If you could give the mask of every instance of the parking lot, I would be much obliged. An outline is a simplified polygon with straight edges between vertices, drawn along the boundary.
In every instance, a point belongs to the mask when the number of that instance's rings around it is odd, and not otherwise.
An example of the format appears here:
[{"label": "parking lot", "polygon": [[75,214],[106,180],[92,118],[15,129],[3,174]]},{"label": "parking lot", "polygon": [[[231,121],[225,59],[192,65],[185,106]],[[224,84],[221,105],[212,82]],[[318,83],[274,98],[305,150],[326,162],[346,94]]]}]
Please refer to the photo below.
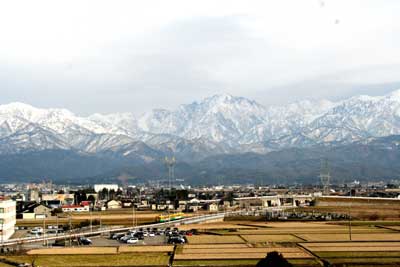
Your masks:
[{"label": "parking lot", "polygon": [[[159,229],[141,228],[140,230],[133,232],[126,232],[107,234],[93,236],[89,236],[90,244],[87,245],[97,246],[126,246],[149,245],[163,245],[168,244],[168,240],[172,243],[183,243],[186,239],[186,232],[180,232],[176,229]],[[35,235],[43,235],[43,229],[40,229],[41,234],[38,234],[38,227],[32,228],[21,230],[17,230],[14,235],[17,238],[27,237]],[[50,241],[46,244],[42,241],[20,245],[22,249],[31,249],[56,246],[55,241]],[[77,239],[84,238],[80,236],[79,232],[77,232],[75,237],[68,239],[58,241],[58,246],[70,245],[73,246],[86,245]],[[54,237],[53,230],[46,229],[46,235]],[[128,239],[132,239],[134,241],[127,242]]]}]

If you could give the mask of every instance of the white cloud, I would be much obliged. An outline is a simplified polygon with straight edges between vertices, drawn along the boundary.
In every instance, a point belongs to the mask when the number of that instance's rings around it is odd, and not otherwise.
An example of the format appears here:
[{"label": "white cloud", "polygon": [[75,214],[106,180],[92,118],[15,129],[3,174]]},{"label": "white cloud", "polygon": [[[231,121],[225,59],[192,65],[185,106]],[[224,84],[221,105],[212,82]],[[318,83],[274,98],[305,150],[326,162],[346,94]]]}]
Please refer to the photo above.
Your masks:
[{"label": "white cloud", "polygon": [[[338,97],[337,93],[326,91],[341,85],[338,91],[346,95],[358,92],[360,84],[372,92],[378,87],[368,85],[395,83],[400,80],[396,76],[400,69],[400,34],[399,1],[346,0],[260,1],[173,1],[38,1],[9,1],[0,3],[0,91],[3,103],[16,100],[44,106],[63,106],[80,113],[120,111],[142,112],[154,107],[170,107],[212,94],[225,92],[233,94],[258,98],[265,104],[290,101],[315,93],[325,97]],[[286,93],[282,95],[282,87]]]}]

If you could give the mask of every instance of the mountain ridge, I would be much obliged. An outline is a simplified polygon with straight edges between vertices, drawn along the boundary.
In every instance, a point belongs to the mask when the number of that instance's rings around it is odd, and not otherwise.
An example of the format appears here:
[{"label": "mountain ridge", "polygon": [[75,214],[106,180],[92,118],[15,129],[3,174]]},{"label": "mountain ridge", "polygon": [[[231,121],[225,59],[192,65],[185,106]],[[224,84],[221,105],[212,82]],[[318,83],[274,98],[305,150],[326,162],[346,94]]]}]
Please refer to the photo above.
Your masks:
[{"label": "mountain ridge", "polygon": [[[369,138],[400,134],[400,89],[383,96],[356,96],[336,102],[325,100],[304,100],[282,106],[265,107],[253,100],[226,94],[216,95],[188,104],[181,105],[174,110],[156,109],[137,117],[130,113],[93,114],[85,117],[78,116],[65,109],[40,109],[24,103],[16,102],[0,106],[0,143],[5,149],[0,149],[0,153],[19,153],[25,149],[32,150],[40,150],[42,141],[42,149],[71,149],[87,153],[96,153],[108,151],[118,151],[120,147],[129,147],[129,143],[142,142],[151,148],[165,154],[178,154],[187,159],[200,160],[211,155],[250,152],[263,153],[296,147],[304,148],[319,144],[343,144],[366,140]],[[28,128],[41,136],[29,136]]]}]

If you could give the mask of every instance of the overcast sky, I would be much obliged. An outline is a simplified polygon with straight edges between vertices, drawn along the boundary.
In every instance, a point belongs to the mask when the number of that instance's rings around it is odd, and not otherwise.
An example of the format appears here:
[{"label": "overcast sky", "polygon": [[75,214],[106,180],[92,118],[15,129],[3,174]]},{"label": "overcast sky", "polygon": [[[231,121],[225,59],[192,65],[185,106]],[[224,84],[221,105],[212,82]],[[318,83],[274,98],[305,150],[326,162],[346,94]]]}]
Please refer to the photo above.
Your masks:
[{"label": "overcast sky", "polygon": [[224,93],[252,98],[265,105],[286,103],[307,98],[326,98],[334,100],[358,94],[380,95],[400,87],[400,0],[291,0],[260,1],[208,0],[195,1],[187,0],[133,1],[70,0],[66,1],[15,1],[0,1],[0,84],[1,104],[18,101],[41,107],[65,107],[78,114],[85,115],[96,112],[104,113],[129,111],[139,114],[154,108],[175,108],[178,104],[187,103],[215,94]]}]

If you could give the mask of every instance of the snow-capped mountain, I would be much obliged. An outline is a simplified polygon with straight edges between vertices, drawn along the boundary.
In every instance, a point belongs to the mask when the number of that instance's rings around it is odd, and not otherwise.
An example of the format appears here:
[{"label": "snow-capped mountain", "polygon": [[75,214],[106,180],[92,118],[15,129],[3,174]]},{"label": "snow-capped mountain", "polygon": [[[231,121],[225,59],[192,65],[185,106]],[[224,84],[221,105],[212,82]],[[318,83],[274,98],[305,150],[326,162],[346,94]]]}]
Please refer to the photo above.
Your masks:
[{"label": "snow-capped mountain", "polygon": [[130,113],[119,113],[104,115],[97,113],[87,117],[78,116],[65,109],[43,109],[20,103],[0,105],[0,154],[20,153],[26,151],[57,149],[78,151],[82,153],[120,153],[124,156],[144,154],[142,160],[148,161],[161,155],[174,153],[188,160],[200,159],[210,155],[247,152],[251,151],[261,153],[292,147],[305,147],[317,144],[328,144],[332,145],[367,140],[378,137],[400,134],[400,89],[384,96],[357,96],[337,102],[332,102],[325,100],[306,100],[283,106],[264,107],[256,102],[245,98],[228,95],[216,95],[197,102],[180,106],[174,110],[157,109],[137,117]]}]

